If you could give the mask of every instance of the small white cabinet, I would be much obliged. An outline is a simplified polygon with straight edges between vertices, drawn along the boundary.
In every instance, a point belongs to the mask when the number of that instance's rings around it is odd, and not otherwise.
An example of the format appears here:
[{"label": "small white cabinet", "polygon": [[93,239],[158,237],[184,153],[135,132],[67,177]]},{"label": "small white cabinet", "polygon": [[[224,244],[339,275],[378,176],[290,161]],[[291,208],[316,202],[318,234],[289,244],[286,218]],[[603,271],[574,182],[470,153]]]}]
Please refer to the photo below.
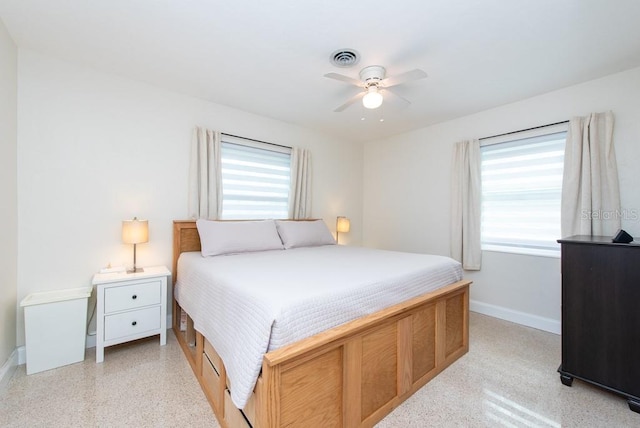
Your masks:
[{"label": "small white cabinet", "polygon": [[133,273],[129,274],[123,273],[95,274],[92,284],[97,287],[97,303],[96,362],[101,363],[104,359],[104,348],[110,346],[154,335],[160,335],[160,345],[166,345],[167,280],[170,273],[166,267],[162,266],[144,268],[144,272]]}]

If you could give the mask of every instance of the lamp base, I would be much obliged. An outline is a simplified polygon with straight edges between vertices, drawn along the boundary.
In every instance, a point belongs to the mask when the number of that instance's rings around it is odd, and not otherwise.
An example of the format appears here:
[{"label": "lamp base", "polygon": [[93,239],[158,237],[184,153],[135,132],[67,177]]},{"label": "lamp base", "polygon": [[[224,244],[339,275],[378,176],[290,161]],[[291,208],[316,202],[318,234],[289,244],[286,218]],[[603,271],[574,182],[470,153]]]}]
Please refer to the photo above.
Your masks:
[{"label": "lamp base", "polygon": [[126,271],[128,275],[129,274],[138,273],[144,272],[144,269],[140,267],[135,267],[137,268],[130,269]]}]

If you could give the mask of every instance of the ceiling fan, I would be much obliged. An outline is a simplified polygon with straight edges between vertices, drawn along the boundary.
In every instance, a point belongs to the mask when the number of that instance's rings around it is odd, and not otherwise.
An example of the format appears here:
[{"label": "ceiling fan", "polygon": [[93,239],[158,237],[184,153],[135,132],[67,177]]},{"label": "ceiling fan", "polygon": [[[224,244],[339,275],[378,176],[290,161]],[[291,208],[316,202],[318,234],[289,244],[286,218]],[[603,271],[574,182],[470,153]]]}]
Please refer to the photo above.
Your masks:
[{"label": "ceiling fan", "polygon": [[427,73],[422,70],[416,69],[391,77],[386,77],[386,69],[378,65],[372,65],[362,69],[359,74],[360,80],[336,73],[328,73],[323,76],[340,81],[362,88],[363,90],[335,109],[334,112],[341,112],[362,98],[363,107],[370,109],[374,109],[381,106],[385,96],[388,95],[406,106],[410,104],[410,102],[396,93],[389,88],[411,81],[421,79],[427,77]]}]

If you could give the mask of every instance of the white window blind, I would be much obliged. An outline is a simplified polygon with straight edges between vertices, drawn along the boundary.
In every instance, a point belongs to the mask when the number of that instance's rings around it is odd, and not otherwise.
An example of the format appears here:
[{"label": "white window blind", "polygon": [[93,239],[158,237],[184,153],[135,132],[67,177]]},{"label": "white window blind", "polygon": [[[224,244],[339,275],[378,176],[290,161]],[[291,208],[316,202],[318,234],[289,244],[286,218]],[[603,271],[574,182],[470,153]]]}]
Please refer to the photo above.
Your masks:
[{"label": "white window blind", "polygon": [[224,137],[221,146],[222,182],[223,199],[222,210],[222,219],[262,219],[273,218],[286,219],[288,216],[291,154],[289,149],[257,143],[239,138]]},{"label": "white window blind", "polygon": [[481,236],[483,250],[490,250],[543,255],[559,255],[559,244],[555,241],[561,237],[560,232],[561,195],[566,131],[525,138],[516,134],[511,136],[510,141],[481,146],[482,215],[481,220]]}]

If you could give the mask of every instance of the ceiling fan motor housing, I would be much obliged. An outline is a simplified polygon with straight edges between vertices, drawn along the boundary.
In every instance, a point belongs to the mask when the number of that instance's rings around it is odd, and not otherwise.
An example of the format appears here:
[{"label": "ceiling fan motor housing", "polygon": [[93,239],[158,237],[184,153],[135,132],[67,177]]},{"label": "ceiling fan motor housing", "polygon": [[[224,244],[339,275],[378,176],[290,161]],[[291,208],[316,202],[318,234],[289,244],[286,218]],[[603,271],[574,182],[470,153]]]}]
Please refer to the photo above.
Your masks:
[{"label": "ceiling fan motor housing", "polygon": [[364,83],[366,88],[373,85],[377,86],[385,77],[386,71],[384,67],[377,65],[372,65],[374,66],[369,66],[362,69],[359,74],[360,78]]}]

